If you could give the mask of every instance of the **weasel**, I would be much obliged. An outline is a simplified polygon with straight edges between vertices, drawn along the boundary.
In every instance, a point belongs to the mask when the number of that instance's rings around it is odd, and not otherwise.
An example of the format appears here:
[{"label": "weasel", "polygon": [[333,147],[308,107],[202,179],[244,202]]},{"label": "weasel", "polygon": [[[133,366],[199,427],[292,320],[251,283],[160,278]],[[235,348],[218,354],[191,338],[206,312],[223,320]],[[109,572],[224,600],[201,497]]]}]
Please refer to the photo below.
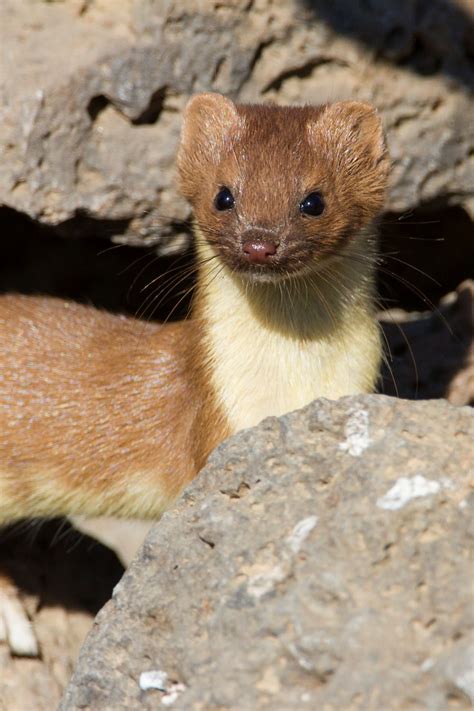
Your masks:
[{"label": "weasel", "polygon": [[224,96],[208,93],[194,96],[186,107],[178,156],[180,189],[193,208],[199,270],[191,319],[180,323],[157,326],[51,298],[8,295],[0,297],[0,523],[33,516],[46,517],[75,514],[158,518],[205,463],[210,452],[225,437],[264,418],[298,408],[321,396],[331,398],[372,391],[378,374],[381,348],[374,312],[374,270],[376,250],[376,222],[385,201],[389,162],[380,120],[372,105],[350,101],[314,107],[235,104]]}]

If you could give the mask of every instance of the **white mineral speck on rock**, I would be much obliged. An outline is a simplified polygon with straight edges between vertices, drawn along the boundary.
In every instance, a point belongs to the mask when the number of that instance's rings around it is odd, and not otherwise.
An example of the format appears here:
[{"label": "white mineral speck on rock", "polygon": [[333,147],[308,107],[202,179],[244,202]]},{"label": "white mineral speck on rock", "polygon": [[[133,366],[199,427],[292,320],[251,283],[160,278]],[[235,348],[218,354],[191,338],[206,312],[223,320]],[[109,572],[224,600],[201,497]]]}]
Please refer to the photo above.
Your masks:
[{"label": "white mineral speck on rock", "polygon": [[421,669],[423,672],[427,672],[432,669],[435,663],[435,659],[428,657],[430,658],[425,659],[423,663],[421,665]]},{"label": "white mineral speck on rock", "polygon": [[353,456],[360,456],[365,449],[370,445],[369,430],[369,419],[367,410],[355,410],[350,415],[345,426],[345,432],[346,440],[339,444],[339,448],[346,451]]},{"label": "white mineral speck on rock", "polygon": [[452,652],[451,657],[445,666],[445,674],[449,681],[467,697],[473,706],[474,704],[474,635],[468,634],[468,636],[473,638],[473,642],[469,642],[467,638],[465,642],[460,642],[457,649]]},{"label": "white mineral speck on rock", "polygon": [[140,673],[139,684],[141,690],[146,691],[152,689],[156,689],[166,692],[168,689],[167,685],[168,679],[168,675],[165,671],[159,670],[151,670]]},{"label": "white mineral speck on rock", "polygon": [[287,575],[287,572],[279,565],[278,565],[262,573],[250,577],[247,586],[248,593],[253,597],[258,599],[273,589],[275,585],[283,581]]},{"label": "white mineral speck on rock", "polygon": [[317,516],[314,515],[301,520],[296,524],[291,533],[287,538],[287,542],[292,551],[296,554],[300,549],[302,544],[309,534],[317,524]]},{"label": "white mineral speck on rock", "polygon": [[[467,695],[471,703],[474,704],[474,670],[471,666],[462,673],[458,675],[455,679],[456,686]],[[471,662],[472,665],[472,659]]]},{"label": "white mineral speck on rock", "polygon": [[376,503],[378,507],[390,510],[396,510],[402,508],[411,500],[415,498],[436,494],[441,490],[441,486],[440,482],[433,480],[429,480],[421,475],[417,475],[411,478],[403,477],[399,478],[391,489],[382,497],[378,499]]},{"label": "white mineral speck on rock", "polygon": [[302,654],[301,653],[296,644],[290,642],[289,646],[289,650],[297,662],[300,666],[302,668],[306,671],[312,671],[314,668],[312,661],[307,657]]}]

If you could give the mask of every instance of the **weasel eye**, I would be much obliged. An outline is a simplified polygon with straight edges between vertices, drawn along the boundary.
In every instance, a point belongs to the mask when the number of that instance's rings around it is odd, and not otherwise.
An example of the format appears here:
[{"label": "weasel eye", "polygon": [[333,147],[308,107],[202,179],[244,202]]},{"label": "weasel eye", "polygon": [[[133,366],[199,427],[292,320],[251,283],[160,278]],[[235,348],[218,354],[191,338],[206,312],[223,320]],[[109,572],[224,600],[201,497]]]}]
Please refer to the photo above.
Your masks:
[{"label": "weasel eye", "polygon": [[299,207],[301,212],[307,215],[312,216],[318,216],[322,214],[325,208],[325,204],[322,195],[318,192],[312,192],[305,197],[303,201],[301,201]]},{"label": "weasel eye", "polygon": [[234,207],[235,201],[233,196],[231,192],[227,187],[223,187],[216,196],[214,203],[217,210],[221,211],[230,209]]}]

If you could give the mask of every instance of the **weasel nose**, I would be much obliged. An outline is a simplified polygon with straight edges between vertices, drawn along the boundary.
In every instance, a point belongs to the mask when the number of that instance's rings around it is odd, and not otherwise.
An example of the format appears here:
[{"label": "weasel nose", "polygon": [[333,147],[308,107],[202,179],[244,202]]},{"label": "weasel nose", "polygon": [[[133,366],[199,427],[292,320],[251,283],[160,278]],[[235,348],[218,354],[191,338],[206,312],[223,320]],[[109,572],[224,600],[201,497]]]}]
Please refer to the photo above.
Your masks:
[{"label": "weasel nose", "polygon": [[249,240],[242,245],[242,249],[246,258],[247,258],[249,262],[256,264],[266,264],[271,256],[276,254],[277,246],[275,243],[269,241]]}]

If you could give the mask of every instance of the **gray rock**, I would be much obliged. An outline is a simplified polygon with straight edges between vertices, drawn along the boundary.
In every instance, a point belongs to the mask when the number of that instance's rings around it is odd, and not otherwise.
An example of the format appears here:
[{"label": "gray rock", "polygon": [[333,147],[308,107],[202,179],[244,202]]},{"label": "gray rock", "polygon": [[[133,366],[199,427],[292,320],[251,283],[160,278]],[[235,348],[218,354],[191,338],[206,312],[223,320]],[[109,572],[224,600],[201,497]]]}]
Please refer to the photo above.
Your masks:
[{"label": "gray rock", "polygon": [[[58,3],[1,0],[2,86],[0,92],[0,202],[49,225],[61,225],[67,235],[68,221],[80,215],[120,222],[115,229],[128,242],[160,241],[162,251],[183,249],[187,234],[176,227],[189,213],[173,187],[174,159],[182,107],[191,92],[216,90],[244,100],[274,99],[280,102],[322,102],[336,99],[355,98],[373,101],[379,108],[386,124],[394,166],[390,210],[405,210],[438,200],[472,207],[474,191],[474,160],[471,124],[472,106],[472,13],[467,2],[451,7],[440,0],[415,3],[409,0],[373,13],[364,2],[284,2],[236,0],[218,6],[184,0],[118,1],[111,15],[104,0]],[[100,225],[92,222],[87,229],[100,231]]]},{"label": "gray rock", "polygon": [[170,706],[183,711],[219,709],[283,711],[293,709],[426,709],[444,711],[452,702],[467,709],[473,694],[469,641],[473,625],[471,548],[473,495],[469,487],[473,463],[474,413],[470,408],[455,408],[443,401],[409,402],[376,395],[343,399],[337,402],[321,400],[281,418],[269,418],[256,428],[240,433],[217,448],[205,469],[177,503],[150,532],[137,558],[98,617],[80,655],[76,671],[60,706],[61,710],[148,709]]},{"label": "gray rock", "polygon": [[[189,94],[210,86],[221,56],[227,56],[234,66],[227,83],[227,91],[235,91],[242,71],[249,66],[254,50],[234,47],[231,29],[238,19],[235,13],[232,21],[224,23],[212,15],[203,18],[195,9],[183,28],[175,32],[170,18],[170,29],[163,30],[163,17],[169,15],[168,1],[155,2],[149,17],[145,11],[149,3],[138,2],[137,19],[129,13],[122,24],[109,15],[89,18],[78,4],[30,3],[26,0],[3,0],[0,42],[2,47],[5,79],[2,88],[0,149],[4,157],[0,165],[0,202],[47,224],[62,225],[77,215],[86,214],[96,219],[129,221],[130,241],[144,242],[161,237],[166,247],[167,225],[189,215],[181,199],[178,204],[173,185],[175,151],[180,127],[180,113]],[[22,71],[25,66],[34,70]]]}]

